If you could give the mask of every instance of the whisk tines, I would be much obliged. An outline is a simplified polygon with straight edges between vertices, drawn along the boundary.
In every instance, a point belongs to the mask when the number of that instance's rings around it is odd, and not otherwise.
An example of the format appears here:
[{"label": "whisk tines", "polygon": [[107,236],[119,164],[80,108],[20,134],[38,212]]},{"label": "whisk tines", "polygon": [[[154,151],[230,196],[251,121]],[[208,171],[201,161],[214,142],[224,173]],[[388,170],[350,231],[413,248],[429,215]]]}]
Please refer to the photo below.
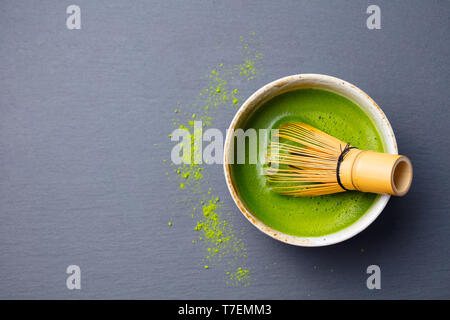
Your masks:
[{"label": "whisk tines", "polygon": [[280,126],[268,148],[267,159],[268,165],[265,169],[266,177],[273,191],[282,194],[294,196],[315,196],[341,192],[351,190],[381,194],[389,194],[397,196],[404,196],[408,191],[412,182],[413,171],[411,162],[408,157],[401,155],[358,149],[313,127],[303,123],[289,122]]},{"label": "whisk tines", "polygon": [[340,185],[337,180],[337,164],[342,151],[346,148],[347,144],[315,128],[304,123],[289,122],[280,126],[272,141],[269,145],[267,155],[268,165],[265,172],[267,180],[274,192],[287,195],[296,196],[315,196],[346,191]]}]

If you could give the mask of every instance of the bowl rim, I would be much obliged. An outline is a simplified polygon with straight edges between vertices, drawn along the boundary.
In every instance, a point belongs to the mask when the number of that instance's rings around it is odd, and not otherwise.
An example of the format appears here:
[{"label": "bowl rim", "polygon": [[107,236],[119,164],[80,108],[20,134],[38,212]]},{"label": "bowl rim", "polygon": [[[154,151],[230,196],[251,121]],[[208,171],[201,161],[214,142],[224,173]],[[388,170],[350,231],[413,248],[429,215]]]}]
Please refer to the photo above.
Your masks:
[{"label": "bowl rim", "polygon": [[257,218],[246,208],[237,191],[232,179],[231,166],[228,162],[230,145],[234,130],[244,114],[256,110],[267,101],[280,94],[298,89],[294,87],[299,84],[308,88],[309,85],[337,93],[352,101],[370,117],[381,138],[386,153],[398,154],[397,144],[393,130],[385,114],[372,98],[359,88],[348,82],[332,76],[320,74],[298,74],[281,78],[266,84],[251,95],[241,106],[235,115],[227,131],[224,147],[224,160],[223,164],[226,183],[233,200],[241,212],[247,219],[252,224],[264,233],[275,239],[292,245],[308,247],[315,247],[331,245],[350,239],[368,227],[381,213],[390,199],[390,195],[379,195],[365,214],[352,224],[345,228],[334,233],[317,237],[303,237],[286,234],[267,225]]}]

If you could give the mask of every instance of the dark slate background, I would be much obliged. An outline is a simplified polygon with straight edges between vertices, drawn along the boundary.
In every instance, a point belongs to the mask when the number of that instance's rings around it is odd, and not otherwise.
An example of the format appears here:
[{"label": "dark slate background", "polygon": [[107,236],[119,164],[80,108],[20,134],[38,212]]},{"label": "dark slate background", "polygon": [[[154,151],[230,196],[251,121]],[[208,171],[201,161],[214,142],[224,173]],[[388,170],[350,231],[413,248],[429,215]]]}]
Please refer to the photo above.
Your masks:
[{"label": "dark slate background", "polygon": [[[0,298],[270,298],[310,299],[319,298],[450,298],[450,249],[449,162],[450,2],[442,0],[354,1],[305,0],[301,1],[146,1],[78,0],[74,3],[81,7],[82,30],[66,29],[66,9],[73,1],[3,1],[0,7]],[[238,63],[239,36],[255,31],[263,57],[259,79],[239,85],[244,98],[264,84],[283,76],[299,73],[322,73],[336,76],[355,84],[370,94],[383,109],[395,130],[400,152],[410,156],[415,166],[415,179],[407,197],[391,200],[381,216],[363,233],[344,243],[325,248],[303,248],[286,245],[269,238],[248,223],[235,207],[226,189],[221,166],[208,168],[216,192],[235,215],[235,225],[244,229],[243,239],[248,249],[247,263],[252,273],[251,285],[245,288],[225,286],[221,266],[205,271],[200,266],[204,252],[190,242],[194,237],[191,220],[182,202],[175,203],[179,193],[163,174],[168,169],[160,160],[169,156],[172,145],[167,138],[177,101],[181,101],[188,110],[206,83],[200,79],[215,65]],[[78,264],[82,271],[82,290],[69,291],[66,287],[66,266]],[[382,12],[382,30],[366,29],[366,7],[378,3]],[[382,273],[382,290],[366,289],[366,267],[378,263]],[[235,111],[227,107],[220,114],[215,126],[225,130]],[[172,229],[166,225],[169,219],[175,221]]]}]

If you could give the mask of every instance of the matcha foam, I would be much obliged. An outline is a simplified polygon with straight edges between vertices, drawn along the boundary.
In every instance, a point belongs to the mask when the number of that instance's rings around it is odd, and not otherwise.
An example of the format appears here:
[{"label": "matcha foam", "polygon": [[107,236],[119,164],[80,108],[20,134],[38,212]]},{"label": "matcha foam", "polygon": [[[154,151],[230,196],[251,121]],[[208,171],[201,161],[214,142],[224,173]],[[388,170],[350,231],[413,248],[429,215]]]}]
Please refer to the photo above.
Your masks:
[{"label": "matcha foam", "polygon": [[[263,171],[261,163],[255,164],[235,164],[231,166],[232,176],[239,194],[248,210],[265,224],[284,233],[295,236],[314,237],[327,235],[343,229],[357,221],[370,207],[378,196],[374,194],[351,191],[337,194],[315,197],[302,198],[276,194],[271,191],[264,176],[259,173]],[[383,152],[383,145],[381,139],[374,125],[367,115],[356,105],[348,99],[334,93],[322,90],[312,89],[303,89],[282,94],[268,101],[250,117],[243,127],[244,131],[249,128],[260,129],[277,129],[283,122],[295,121],[307,123],[341,140],[361,149],[367,149]],[[248,154],[246,154],[246,163],[248,163]]]}]

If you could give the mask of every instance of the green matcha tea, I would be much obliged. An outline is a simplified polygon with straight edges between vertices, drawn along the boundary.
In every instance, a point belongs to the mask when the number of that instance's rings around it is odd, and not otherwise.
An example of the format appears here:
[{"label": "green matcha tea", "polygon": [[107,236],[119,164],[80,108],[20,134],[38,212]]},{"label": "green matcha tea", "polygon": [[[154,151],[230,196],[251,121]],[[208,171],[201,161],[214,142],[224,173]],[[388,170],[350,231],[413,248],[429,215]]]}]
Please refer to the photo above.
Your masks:
[{"label": "green matcha tea", "polygon": [[[290,235],[308,237],[322,236],[336,232],[345,228],[357,221],[368,209],[378,196],[373,194],[350,191],[342,193],[324,196],[303,198],[280,195],[271,191],[262,173],[262,164],[249,164],[247,152],[246,157],[246,164],[235,164],[231,165],[232,176],[241,199],[249,211],[264,223],[274,229]],[[314,89],[303,89],[282,94],[267,102],[252,115],[241,129],[277,129],[283,122],[294,121],[307,123],[341,140],[361,149],[366,149],[384,152],[381,139],[374,125],[366,114],[351,101],[339,95],[327,91]]]}]

